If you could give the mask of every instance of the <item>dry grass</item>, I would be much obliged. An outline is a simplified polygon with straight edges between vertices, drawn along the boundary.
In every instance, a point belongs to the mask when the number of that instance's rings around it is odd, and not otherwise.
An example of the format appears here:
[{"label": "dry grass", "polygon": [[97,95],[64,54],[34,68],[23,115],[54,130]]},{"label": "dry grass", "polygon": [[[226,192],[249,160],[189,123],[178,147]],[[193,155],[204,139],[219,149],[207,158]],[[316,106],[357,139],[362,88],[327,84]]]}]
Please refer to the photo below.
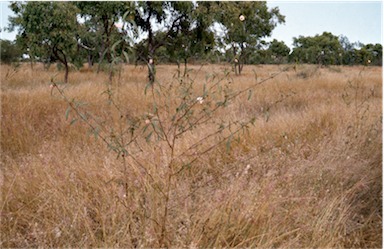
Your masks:
[{"label": "dry grass", "polygon": [[[234,89],[241,90],[285,68],[285,72],[255,88],[251,99],[247,101],[247,94],[236,99],[218,116],[239,120],[256,114],[256,123],[241,140],[233,142],[231,152],[227,153],[225,146],[217,146],[216,150],[201,156],[192,166],[172,180],[165,231],[165,241],[161,242],[161,223],[165,199],[155,187],[166,188],[166,166],[170,157],[164,144],[144,143],[137,157],[152,177],[135,168],[124,169],[121,159],[107,149],[100,139],[96,140],[87,134],[87,126],[80,122],[73,125],[64,117],[68,105],[55,93],[51,95],[50,80],[56,73],[53,69],[46,71],[38,64],[32,71],[28,65],[23,65],[15,71],[10,67],[1,65],[1,191],[1,247],[161,247],[234,247],[286,248],[309,247],[382,247],[382,69],[375,67],[350,67],[318,68],[305,64],[294,69],[289,66],[246,66],[242,76],[231,75],[228,79]],[[100,94],[105,90],[109,75],[83,71],[70,73],[69,84],[65,90],[67,95],[88,103],[87,109],[107,119],[112,114],[105,95]],[[151,100],[144,92],[147,68],[124,66],[117,95],[125,113],[133,117],[144,113],[151,108]],[[196,89],[201,88],[208,74],[221,74],[226,65],[207,65],[203,67],[191,66],[190,76],[195,79]],[[176,66],[162,65],[157,67],[158,81],[163,82],[175,81]],[[178,149],[181,151],[210,130],[200,129],[184,137]],[[63,78],[60,72],[55,79]]]}]

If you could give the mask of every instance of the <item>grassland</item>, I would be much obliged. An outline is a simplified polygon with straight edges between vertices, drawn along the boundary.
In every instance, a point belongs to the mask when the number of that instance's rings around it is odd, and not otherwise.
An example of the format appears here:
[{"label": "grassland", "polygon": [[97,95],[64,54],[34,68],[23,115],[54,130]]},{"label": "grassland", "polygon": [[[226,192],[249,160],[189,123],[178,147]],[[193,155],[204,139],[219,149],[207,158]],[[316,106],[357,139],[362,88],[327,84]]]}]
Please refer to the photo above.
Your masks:
[{"label": "grassland", "polygon": [[[0,247],[198,247],[265,248],[278,247],[293,248],[382,247],[382,67],[337,67],[319,68],[309,65],[285,66],[246,66],[241,76],[230,75],[224,78],[233,91],[241,91],[283,70],[279,75],[254,87],[251,96],[247,92],[232,100],[225,108],[214,114],[213,120],[242,120],[251,116],[257,117],[254,124],[228,147],[219,138],[206,140],[204,146],[213,148],[209,152],[199,154],[189,168],[167,181],[172,154],[165,143],[153,141],[149,143],[139,140],[135,152],[135,162],[117,156],[100,138],[88,135],[89,125],[83,122],[70,123],[76,116],[73,110],[66,115],[68,105],[58,93],[57,89],[50,87],[52,77],[59,81],[64,73],[43,69],[42,65],[36,65],[32,71],[28,64],[15,69],[2,64],[1,69],[1,242]],[[68,85],[64,86],[65,96],[88,103],[83,108],[101,117],[113,126],[119,124],[105,93],[109,74],[83,70],[71,72]],[[131,118],[139,117],[152,108],[150,94],[145,95],[146,71],[144,67],[124,66],[111,85],[123,113]],[[189,76],[194,79],[196,97],[207,80],[206,75],[216,73],[220,77],[229,66],[223,65],[190,66]],[[186,133],[174,149],[175,153],[181,153],[198,139],[214,132],[212,124]],[[157,80],[165,85],[174,82],[177,68],[171,65],[160,65],[157,69]]]}]

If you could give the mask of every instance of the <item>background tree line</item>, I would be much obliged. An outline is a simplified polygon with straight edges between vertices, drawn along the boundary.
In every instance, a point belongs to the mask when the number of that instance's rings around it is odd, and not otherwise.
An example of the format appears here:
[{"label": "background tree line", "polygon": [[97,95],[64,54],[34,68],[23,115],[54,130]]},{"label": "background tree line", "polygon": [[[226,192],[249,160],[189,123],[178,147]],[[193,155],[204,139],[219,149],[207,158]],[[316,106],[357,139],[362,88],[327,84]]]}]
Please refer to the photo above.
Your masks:
[{"label": "background tree line", "polygon": [[15,16],[9,19],[10,23],[8,30],[18,30],[15,41],[1,40],[1,63],[16,62],[28,58],[32,67],[34,62],[43,62],[47,67],[53,63],[60,63],[66,72],[64,81],[67,81],[70,64],[79,68],[86,64],[91,68],[97,64],[97,72],[103,69],[103,65],[112,62],[114,58],[123,57],[127,63],[143,63],[147,65],[150,80],[154,81],[155,63],[173,63],[184,66],[186,72],[188,62],[209,62],[213,63],[228,62],[233,63],[236,74],[240,74],[244,64],[308,63],[326,65],[350,65],[363,64],[382,65],[382,44],[369,44],[351,43],[345,35],[339,37],[327,32],[311,37],[293,37],[293,51],[283,42],[275,40],[266,43],[265,38],[270,36],[274,28],[286,20],[277,7],[269,10],[265,2],[211,2],[137,1],[135,2],[13,2],[9,5]]}]

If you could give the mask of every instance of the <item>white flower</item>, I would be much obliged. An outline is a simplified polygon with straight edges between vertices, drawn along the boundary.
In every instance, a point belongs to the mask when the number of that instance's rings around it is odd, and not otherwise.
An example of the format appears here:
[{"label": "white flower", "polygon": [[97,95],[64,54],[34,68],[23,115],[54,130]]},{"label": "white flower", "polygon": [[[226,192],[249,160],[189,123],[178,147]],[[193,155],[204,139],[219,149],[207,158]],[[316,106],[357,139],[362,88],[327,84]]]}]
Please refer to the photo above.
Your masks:
[{"label": "white flower", "polygon": [[153,59],[151,57],[149,60],[149,64],[153,64]]},{"label": "white flower", "polygon": [[239,18],[239,19],[242,23],[245,19],[245,16],[244,15],[240,15]]},{"label": "white flower", "polygon": [[367,63],[370,64],[371,62],[371,60],[368,60]]},{"label": "white flower", "polygon": [[145,121],[145,125],[146,123],[147,125],[151,123],[152,122],[148,119],[146,119]]},{"label": "white flower", "polygon": [[204,102],[203,97],[198,97],[197,96],[196,101],[200,103],[198,104],[202,104]]},{"label": "white flower", "polygon": [[123,28],[123,23],[116,23],[114,24],[116,28],[121,29]]},{"label": "white flower", "polygon": [[236,57],[234,60],[235,63],[238,63],[238,59]]}]

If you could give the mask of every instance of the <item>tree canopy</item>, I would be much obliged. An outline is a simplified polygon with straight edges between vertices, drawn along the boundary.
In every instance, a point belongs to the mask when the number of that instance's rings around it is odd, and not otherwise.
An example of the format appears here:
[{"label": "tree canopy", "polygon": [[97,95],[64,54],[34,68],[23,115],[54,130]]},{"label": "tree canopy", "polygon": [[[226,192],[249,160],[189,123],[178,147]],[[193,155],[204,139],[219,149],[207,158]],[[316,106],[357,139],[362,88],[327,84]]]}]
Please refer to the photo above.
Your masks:
[{"label": "tree canopy", "polygon": [[260,45],[262,37],[263,38],[271,35],[272,30],[280,23],[285,23],[285,17],[280,12],[278,8],[268,9],[266,2],[256,1],[251,1],[249,2],[220,2],[214,7],[215,16],[216,21],[224,27],[225,31],[225,36],[220,40],[224,46],[230,46],[233,52],[236,72],[240,74],[242,69],[242,66],[249,54],[255,51]]},{"label": "tree canopy", "polygon": [[[362,44],[352,43],[344,36],[336,36],[329,32],[311,37],[294,37],[292,52],[284,42],[274,40],[266,43],[265,38],[269,37],[276,26],[285,22],[285,18],[278,8],[269,9],[265,1],[240,2],[208,2],[204,1],[190,2],[167,1],[103,2],[48,2],[11,2],[10,7],[16,16],[10,18],[10,30],[17,29],[16,43],[2,43],[2,62],[7,62],[11,55],[6,55],[12,48],[19,49],[23,53],[28,55],[31,61],[38,61],[46,63],[60,62],[66,70],[64,82],[68,81],[69,64],[74,64],[80,67],[87,61],[90,68],[95,63],[99,63],[98,72],[102,63],[111,63],[113,57],[112,53],[123,54],[131,62],[143,62],[148,65],[148,75],[150,83],[155,80],[155,64],[160,61],[175,63],[184,63],[186,73],[187,63],[191,58],[202,61],[208,59],[212,62],[225,60],[232,63],[236,74],[240,74],[244,64],[261,63],[282,63],[287,62],[320,64],[325,65],[338,64],[342,65],[367,64],[382,65],[382,44]],[[130,48],[130,53],[123,51],[126,47]],[[217,33],[217,26],[222,32]]]},{"label": "tree canopy", "polygon": [[382,65],[382,45],[380,44],[373,45],[373,44],[362,45],[356,44],[351,44],[346,36],[336,36],[329,32],[323,32],[323,34],[310,37],[301,36],[293,38],[294,42],[294,47],[292,52],[290,55],[290,61],[303,63],[307,63],[325,65],[343,65],[364,64],[366,65],[372,63],[376,65]]},{"label": "tree canopy", "polygon": [[8,40],[4,40],[0,39],[0,46],[1,50],[0,55],[0,61],[3,63],[9,64],[11,63],[20,61],[22,55],[22,51],[18,45],[14,42]]},{"label": "tree canopy", "polygon": [[26,48],[31,59],[49,60],[53,58],[63,64],[66,70],[64,82],[68,81],[69,62],[75,60],[77,44],[76,37],[78,24],[77,19],[78,10],[74,5],[63,2],[30,2],[26,3],[18,2],[13,2],[10,6],[17,16],[10,19],[12,27],[19,27],[17,38],[17,42]]}]

